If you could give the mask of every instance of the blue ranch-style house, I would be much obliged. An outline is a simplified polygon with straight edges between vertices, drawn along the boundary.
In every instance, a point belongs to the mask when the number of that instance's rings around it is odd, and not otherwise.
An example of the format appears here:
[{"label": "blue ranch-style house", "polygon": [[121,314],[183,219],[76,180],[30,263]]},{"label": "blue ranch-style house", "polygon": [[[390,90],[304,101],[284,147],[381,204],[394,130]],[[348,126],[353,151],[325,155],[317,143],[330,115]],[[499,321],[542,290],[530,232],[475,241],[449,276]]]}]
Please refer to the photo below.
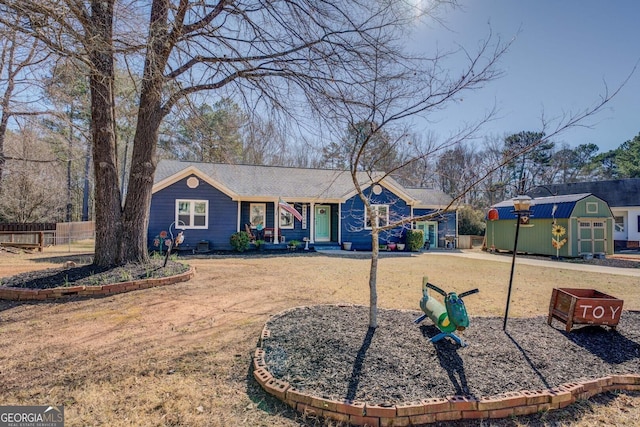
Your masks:
[{"label": "blue ranch-style house", "polygon": [[[268,242],[308,241],[311,246],[339,246],[349,241],[353,250],[371,250],[371,221],[355,188],[349,172],[337,170],[207,163],[161,160],[157,167],[153,188],[148,233],[149,247],[154,251],[154,241],[164,231],[176,234],[178,230],[184,230],[184,241],[180,246],[197,250],[231,250],[230,237],[235,232],[248,231]],[[442,246],[446,235],[457,235],[457,216],[455,210],[440,213],[451,201],[450,197],[437,190],[405,188],[391,177],[377,178],[361,172],[361,186],[377,212],[377,220],[383,224],[405,218],[439,212],[433,219],[408,224],[380,235],[380,244],[404,242],[406,230],[412,228],[423,229],[432,248]],[[294,208],[299,215],[292,214],[290,207]]]}]

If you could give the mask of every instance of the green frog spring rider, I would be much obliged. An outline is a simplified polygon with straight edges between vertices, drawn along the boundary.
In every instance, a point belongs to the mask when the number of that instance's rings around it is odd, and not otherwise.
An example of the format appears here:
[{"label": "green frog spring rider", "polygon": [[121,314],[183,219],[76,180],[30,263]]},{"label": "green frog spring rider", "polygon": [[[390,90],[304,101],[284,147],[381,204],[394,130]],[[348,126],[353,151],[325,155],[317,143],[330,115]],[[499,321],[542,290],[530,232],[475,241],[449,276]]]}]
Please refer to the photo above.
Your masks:
[{"label": "green frog spring rider", "polygon": [[[438,287],[428,282],[428,277],[424,275],[422,287],[423,296],[419,304],[424,314],[416,319],[414,323],[418,324],[428,317],[433,321],[435,325],[441,332],[437,335],[431,338],[431,342],[435,342],[447,337],[451,338],[463,347],[467,345],[453,332],[457,330],[461,331],[465,329],[469,326],[469,320],[464,302],[462,298],[480,291],[475,289],[464,292],[459,295],[453,292],[447,293]],[[429,296],[429,288],[444,296],[444,305],[434,298]]]}]

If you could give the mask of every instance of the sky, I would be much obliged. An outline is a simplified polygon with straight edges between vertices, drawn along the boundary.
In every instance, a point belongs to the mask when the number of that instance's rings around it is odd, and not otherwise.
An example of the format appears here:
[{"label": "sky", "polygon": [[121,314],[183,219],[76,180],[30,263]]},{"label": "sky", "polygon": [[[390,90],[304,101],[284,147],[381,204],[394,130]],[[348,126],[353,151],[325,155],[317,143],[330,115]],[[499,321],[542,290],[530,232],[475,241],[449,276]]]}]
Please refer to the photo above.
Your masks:
[{"label": "sky", "polygon": [[569,129],[552,140],[574,147],[586,143],[593,143],[599,146],[601,152],[612,150],[640,133],[640,34],[637,25],[640,14],[640,0],[459,0],[461,8],[442,10],[439,15],[447,26],[427,22],[417,27],[410,45],[429,54],[435,43],[443,49],[457,43],[471,50],[491,32],[506,42],[516,37],[511,47],[498,65],[505,75],[477,91],[466,93],[459,104],[436,117],[436,123],[428,123],[427,128],[443,138],[468,121],[475,121],[495,105],[498,110],[497,118],[483,128],[482,135],[499,136],[525,131],[537,131],[541,129],[541,114],[547,118],[576,113],[596,104],[607,89],[611,92],[621,85],[637,65],[637,69],[618,95],[613,98],[600,113],[583,123],[590,126]]}]

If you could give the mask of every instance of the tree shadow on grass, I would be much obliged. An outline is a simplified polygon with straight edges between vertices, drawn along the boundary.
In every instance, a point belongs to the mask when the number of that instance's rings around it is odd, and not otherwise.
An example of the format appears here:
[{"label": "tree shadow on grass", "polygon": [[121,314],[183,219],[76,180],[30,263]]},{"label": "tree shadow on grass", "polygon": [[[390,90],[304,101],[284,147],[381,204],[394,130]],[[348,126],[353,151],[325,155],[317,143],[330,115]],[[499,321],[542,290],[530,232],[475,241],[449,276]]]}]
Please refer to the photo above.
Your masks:
[{"label": "tree shadow on grass", "polygon": [[89,264],[93,263],[94,253],[74,253],[72,254],[47,257],[37,258],[33,258],[32,261],[36,263],[42,263],[63,264],[66,262],[71,261],[79,265],[84,264]]}]

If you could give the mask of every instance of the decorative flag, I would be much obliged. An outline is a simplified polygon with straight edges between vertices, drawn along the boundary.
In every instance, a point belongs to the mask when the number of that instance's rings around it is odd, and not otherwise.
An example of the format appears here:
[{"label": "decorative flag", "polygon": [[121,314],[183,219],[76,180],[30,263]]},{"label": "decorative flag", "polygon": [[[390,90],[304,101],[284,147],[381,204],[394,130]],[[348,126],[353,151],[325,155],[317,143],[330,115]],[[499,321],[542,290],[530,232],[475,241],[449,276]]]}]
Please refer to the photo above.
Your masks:
[{"label": "decorative flag", "polygon": [[284,201],[280,198],[279,201],[279,207],[292,214],[298,221],[302,221],[302,215],[292,206]]}]

